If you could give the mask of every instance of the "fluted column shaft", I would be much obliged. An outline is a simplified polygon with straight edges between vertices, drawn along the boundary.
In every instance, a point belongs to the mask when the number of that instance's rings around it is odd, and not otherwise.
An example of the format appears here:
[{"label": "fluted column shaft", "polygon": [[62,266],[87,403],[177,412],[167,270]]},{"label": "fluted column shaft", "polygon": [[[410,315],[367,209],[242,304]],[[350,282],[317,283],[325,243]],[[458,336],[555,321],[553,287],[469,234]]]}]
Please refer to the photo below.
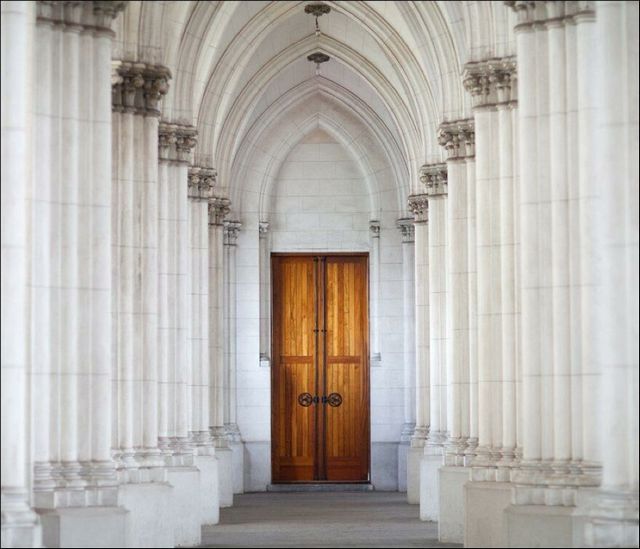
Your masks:
[{"label": "fluted column shaft", "polygon": [[2,252],[1,323],[1,414],[2,432],[1,471],[2,499],[2,547],[39,546],[41,542],[36,529],[36,518],[29,505],[27,465],[27,384],[29,317],[28,268],[29,260],[28,221],[28,193],[31,171],[32,137],[30,119],[33,106],[31,93],[33,68],[32,52],[35,22],[35,4],[28,2],[3,2],[1,6],[2,54],[0,65],[2,82],[2,116],[1,129],[3,156],[1,170],[1,198],[2,220],[1,248]]},{"label": "fluted column shaft", "polygon": [[426,194],[409,196],[409,207],[414,215],[414,264],[415,310],[414,314],[415,328],[415,387],[416,395],[415,428],[411,443],[412,447],[420,447],[424,446],[430,422],[430,379],[429,370],[430,358],[429,349],[430,345],[429,330],[429,301],[428,224],[428,198]]},{"label": "fluted column shaft", "polygon": [[512,110],[515,106],[515,62],[511,57],[471,63],[466,66],[464,84],[472,96],[474,108],[476,147],[476,237],[477,289],[478,399],[479,437],[474,464],[485,469],[473,471],[477,480],[509,480],[509,470],[498,469],[495,476],[488,468],[510,466],[514,460],[516,443],[516,374],[517,368],[516,325],[516,279],[514,207],[514,164]]},{"label": "fluted column shaft", "polygon": [[589,545],[597,547],[632,547],[638,545],[639,433],[638,345],[639,313],[638,306],[639,249],[638,226],[639,177],[637,160],[639,152],[638,137],[639,120],[638,109],[638,4],[623,2],[597,3],[594,39],[596,46],[595,61],[599,76],[596,86],[595,148],[597,152],[595,176],[590,182],[598,200],[591,204],[594,225],[596,263],[593,292],[594,332],[597,336],[594,349],[603,377],[598,393],[599,445],[602,450],[602,486],[596,498],[596,508],[591,511],[586,533]]},{"label": "fluted column shaft", "polygon": [[227,441],[224,428],[224,277],[224,248],[223,244],[224,236],[223,220],[229,209],[229,199],[214,197],[209,202],[209,313],[210,334],[209,347],[210,371],[210,417],[209,426],[216,447],[227,447]]},{"label": "fluted column shaft", "polygon": [[446,322],[447,262],[446,200],[447,186],[446,164],[426,165],[421,168],[421,179],[425,185],[429,202],[429,236],[428,240],[429,290],[430,374],[430,426],[428,439],[429,445],[440,445],[444,442],[447,431],[447,387],[446,356],[447,326]]},{"label": "fluted column shaft", "polygon": [[468,219],[467,180],[468,174],[466,158],[473,155],[474,130],[472,120],[461,120],[442,124],[439,130],[439,143],[447,150],[447,231],[448,237],[447,274],[448,280],[447,303],[447,409],[447,424],[449,428],[449,437],[446,444],[445,464],[450,465],[463,465],[465,449],[470,435],[470,379],[469,356],[469,304]]},{"label": "fluted column shaft", "polygon": [[196,128],[163,122],[159,128],[159,170],[158,193],[159,208],[158,215],[159,234],[158,263],[159,298],[158,349],[159,381],[159,430],[160,446],[166,453],[165,458],[169,463],[180,464],[188,460],[189,407],[190,381],[192,377],[191,349],[189,345],[188,320],[188,269],[189,247],[188,222],[188,168],[192,149],[196,143]]},{"label": "fluted column shaft", "polygon": [[369,226],[371,237],[370,287],[370,304],[371,326],[370,332],[371,344],[371,366],[379,365],[381,359],[380,350],[380,324],[379,313],[380,289],[380,222],[376,220],[370,220]]},{"label": "fluted column shaft", "polygon": [[260,277],[260,361],[261,365],[269,366],[271,355],[271,286],[270,279],[271,275],[270,252],[269,223],[265,221],[259,223],[259,255],[260,267],[259,265]]},{"label": "fluted column shaft", "polygon": [[405,442],[410,441],[416,427],[415,388],[416,377],[415,364],[415,285],[414,280],[415,270],[414,265],[415,261],[414,252],[414,227],[412,218],[405,218],[397,220],[397,225],[401,232],[402,237],[403,277],[403,314],[404,328],[403,332],[404,396],[403,402],[404,408],[404,424],[400,439]]},{"label": "fluted column shaft", "polygon": [[33,158],[34,182],[30,207],[33,239],[30,276],[31,292],[30,354],[32,358],[31,407],[33,425],[38,426],[33,443],[35,505],[42,508],[66,506],[111,505],[115,503],[115,475],[110,453],[111,395],[109,380],[111,364],[111,174],[110,51],[112,35],[109,24],[121,5],[103,6],[99,1],[80,4],[37,3],[38,31],[35,35],[35,58],[39,77],[35,87],[36,98],[34,117],[37,129]]},{"label": "fluted column shaft", "polygon": [[113,80],[114,138],[113,143],[114,163],[113,194],[114,256],[113,283],[115,295],[114,337],[117,351],[113,369],[113,392],[118,404],[117,424],[114,429],[114,444],[119,461],[120,477],[123,482],[140,481],[165,478],[158,467],[163,464],[158,451],[158,314],[159,310],[158,275],[159,218],[158,161],[158,101],[167,90],[170,74],[166,68],[142,63],[117,62]]},{"label": "fluted column shaft", "polygon": [[240,434],[237,422],[237,373],[236,350],[237,333],[236,316],[236,261],[237,239],[241,226],[240,222],[231,220],[224,223],[224,234],[226,254],[225,275],[225,281],[227,313],[226,368],[225,375],[226,379],[225,388],[225,429],[230,440],[240,441]]},{"label": "fluted column shaft", "polygon": [[206,168],[194,167],[189,170],[189,210],[188,221],[189,243],[189,294],[190,306],[189,341],[191,348],[191,379],[189,383],[190,397],[190,419],[189,426],[190,440],[198,453],[203,453],[210,443],[209,424],[209,336],[209,278],[208,201],[211,197],[216,176],[215,170]]}]

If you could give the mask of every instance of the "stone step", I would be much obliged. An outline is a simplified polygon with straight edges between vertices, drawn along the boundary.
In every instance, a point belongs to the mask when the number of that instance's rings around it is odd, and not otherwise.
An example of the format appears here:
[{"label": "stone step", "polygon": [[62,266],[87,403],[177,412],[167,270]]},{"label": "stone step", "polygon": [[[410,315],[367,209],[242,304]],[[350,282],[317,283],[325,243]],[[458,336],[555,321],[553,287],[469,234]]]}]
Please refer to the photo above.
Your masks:
[{"label": "stone step", "polygon": [[374,486],[369,483],[294,483],[290,484],[271,484],[267,485],[267,492],[366,492],[374,490]]}]

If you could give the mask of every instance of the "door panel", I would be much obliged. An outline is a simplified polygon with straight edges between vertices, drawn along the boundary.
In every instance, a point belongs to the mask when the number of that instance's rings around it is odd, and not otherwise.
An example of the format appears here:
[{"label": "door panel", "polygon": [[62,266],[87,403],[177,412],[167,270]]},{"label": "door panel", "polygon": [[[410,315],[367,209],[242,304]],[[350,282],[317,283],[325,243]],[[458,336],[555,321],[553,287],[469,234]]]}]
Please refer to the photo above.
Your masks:
[{"label": "door panel", "polygon": [[274,481],[314,480],[317,448],[316,441],[316,411],[314,406],[303,407],[298,402],[298,396],[302,393],[316,394],[316,336],[314,332],[316,321],[316,275],[313,257],[273,257],[274,317],[273,366],[272,457]]},{"label": "door panel", "polygon": [[[272,257],[273,281],[272,458],[273,482],[336,481],[367,481],[369,474],[369,437],[368,304],[368,264],[366,256],[274,256]],[[304,407],[297,400],[302,392],[318,398],[316,402]],[[333,393],[340,395],[340,404],[335,400],[323,403],[321,399]]]},{"label": "door panel", "polygon": [[343,402],[338,406],[325,406],[326,479],[335,481],[346,480],[368,480],[369,448],[369,416],[367,336],[368,332],[367,267],[366,257],[327,257],[325,272],[326,350],[325,394],[339,393]]}]

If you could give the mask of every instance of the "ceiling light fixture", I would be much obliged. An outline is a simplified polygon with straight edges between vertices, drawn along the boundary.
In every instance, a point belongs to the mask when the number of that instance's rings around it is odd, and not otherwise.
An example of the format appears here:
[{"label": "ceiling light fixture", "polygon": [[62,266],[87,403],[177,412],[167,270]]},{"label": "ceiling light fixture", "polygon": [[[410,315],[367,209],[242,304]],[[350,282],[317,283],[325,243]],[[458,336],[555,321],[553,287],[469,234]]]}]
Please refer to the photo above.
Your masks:
[{"label": "ceiling light fixture", "polygon": [[[309,4],[305,6],[305,13],[315,16],[315,35],[319,40],[321,33],[319,26],[318,18],[324,14],[328,14],[331,10],[330,6],[323,4]],[[316,64],[316,69],[315,73],[318,77],[320,74],[320,64],[330,60],[329,56],[319,51],[318,51],[307,56],[308,60]]]}]

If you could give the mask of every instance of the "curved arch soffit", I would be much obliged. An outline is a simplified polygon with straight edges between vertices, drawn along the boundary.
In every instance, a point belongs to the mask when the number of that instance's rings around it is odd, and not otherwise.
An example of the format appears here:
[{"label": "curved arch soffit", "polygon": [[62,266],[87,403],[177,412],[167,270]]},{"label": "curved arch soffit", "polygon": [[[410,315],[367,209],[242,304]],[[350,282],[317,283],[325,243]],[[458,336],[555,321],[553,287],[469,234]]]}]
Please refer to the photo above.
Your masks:
[{"label": "curved arch soffit", "polygon": [[[308,80],[286,92],[264,112],[246,133],[233,156],[221,160],[219,174],[222,182],[236,180],[235,176],[240,168],[246,161],[247,148],[250,148],[252,143],[264,141],[261,136],[266,134],[271,127],[281,128],[281,121],[286,119],[287,114],[301,104],[317,94],[321,94],[351,114],[358,124],[364,127],[365,131],[375,139],[376,144],[385,156],[396,182],[410,181],[410,173],[418,172],[417,168],[411,169],[412,163],[404,155],[388,128],[372,109],[357,96],[334,82],[327,80]],[[404,196],[400,193],[398,205],[402,206]]]},{"label": "curved arch soffit", "polygon": [[[345,124],[339,124],[324,114],[317,112],[312,114],[304,113],[306,117],[301,121],[291,118],[291,125],[295,128],[294,139],[273,139],[273,146],[268,150],[262,150],[269,159],[262,172],[259,194],[261,198],[259,208],[261,214],[266,210],[264,199],[279,171],[282,163],[290,152],[308,132],[318,125],[322,118],[323,127],[357,159],[362,173],[365,174],[370,196],[377,197],[380,190],[379,185],[374,181],[376,170],[369,162],[369,157],[379,158],[381,153],[386,157],[384,166],[389,168],[389,176],[394,182],[396,201],[395,207],[399,211],[405,211],[405,198],[408,193],[408,170],[398,150],[391,151],[386,147],[378,129],[360,117],[351,105],[330,89],[320,89],[308,86],[281,99],[277,109],[273,108],[268,117],[264,115],[248,134],[237,155],[230,180],[243,182],[248,180],[248,172],[256,166],[249,162],[255,145],[269,142],[268,135],[280,135],[290,129],[282,126],[281,122],[290,112],[303,103],[309,103],[311,97],[315,95],[330,101],[343,110],[346,118],[351,117],[351,125],[358,125],[364,130],[355,136],[345,128]],[[236,186],[230,189],[232,201],[238,203],[241,211],[245,208],[242,202],[244,188]],[[366,150],[358,141],[358,137],[365,132],[370,137],[377,150]],[[372,203],[372,212],[378,211],[379,204]],[[306,128],[306,133],[299,131],[302,127]]]},{"label": "curved arch soffit", "polygon": [[[396,132],[402,141],[401,146],[407,158],[420,162],[421,158],[422,141],[428,137],[435,142],[435,136],[424,136],[425,128],[419,127],[400,97],[388,80],[372,65],[358,53],[332,38],[324,37],[321,41],[321,47],[317,47],[317,41],[311,36],[300,42],[293,44],[276,56],[256,74],[252,80],[239,95],[223,125],[218,144],[214,143],[212,132],[204,130],[213,127],[216,108],[214,104],[215,96],[209,94],[202,104],[198,121],[200,133],[204,136],[198,146],[201,153],[212,154],[221,170],[223,159],[231,158],[243,133],[241,127],[245,126],[251,115],[250,106],[256,104],[270,81],[282,70],[295,60],[312,52],[319,50],[331,56],[337,61],[342,63],[365,80],[383,103],[396,126]],[[435,122],[435,110],[432,103],[431,116]]]},{"label": "curved arch soffit", "polygon": [[[414,55],[390,25],[369,7],[349,5],[349,10],[341,4],[335,6],[336,10],[343,13],[362,26],[363,17],[370,23],[367,28],[389,59],[395,62],[401,81],[406,82],[405,90],[428,90],[420,96],[430,105],[414,109],[412,113],[410,107],[401,102],[385,100],[390,112],[395,113],[400,109],[412,114],[401,124],[403,128],[414,127],[420,135],[430,126],[426,121],[438,121],[437,111],[429,90],[429,84]],[[246,66],[246,61],[260,45],[269,28],[265,21],[274,22],[276,17],[267,17],[268,8],[260,12],[262,18],[254,18],[242,29],[215,67],[212,67],[206,79],[207,84],[202,96],[198,119],[200,125],[205,118],[210,128],[220,128],[220,117],[232,107],[227,103],[235,100],[235,94],[228,93],[242,76],[242,67]],[[331,47],[326,45],[326,35],[322,35],[325,40],[326,53],[332,53],[372,83],[375,91],[386,80],[373,64],[341,42],[331,39],[336,45],[331,52]],[[297,13],[292,8],[280,5],[285,3],[273,3],[279,5],[279,19],[291,17]],[[358,68],[364,65],[370,65],[369,74],[363,74]],[[310,37],[309,50],[315,49],[317,42],[314,37]],[[212,135],[213,143],[209,150],[213,151],[218,136]],[[425,137],[421,135],[422,144],[426,148]],[[295,56],[299,56],[303,53],[298,50]],[[378,78],[371,77],[378,72]]]}]

